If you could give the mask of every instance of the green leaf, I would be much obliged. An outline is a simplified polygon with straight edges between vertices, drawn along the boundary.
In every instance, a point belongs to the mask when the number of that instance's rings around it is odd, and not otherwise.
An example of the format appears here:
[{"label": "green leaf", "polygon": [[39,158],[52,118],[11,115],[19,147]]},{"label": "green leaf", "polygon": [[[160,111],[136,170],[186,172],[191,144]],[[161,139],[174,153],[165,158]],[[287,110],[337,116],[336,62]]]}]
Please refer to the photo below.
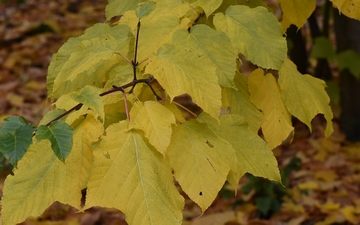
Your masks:
[{"label": "green leaf", "polygon": [[[215,72],[216,69],[206,56],[198,54],[190,49],[181,46],[181,43],[175,43],[179,45],[170,44],[166,44],[159,49],[158,53],[150,58],[151,61],[146,68],[146,73],[152,74],[167,92],[171,99],[186,93],[190,95],[193,101],[205,111],[215,118],[219,116],[221,105],[221,92]],[[178,32],[187,32],[185,29]]]},{"label": "green leaf", "polygon": [[0,151],[9,161],[15,167],[17,166],[17,162],[22,158],[32,142],[32,136],[35,129],[32,125],[28,124],[24,125],[22,125],[19,127],[14,131],[10,133],[4,133],[0,135]]},{"label": "green leaf", "polygon": [[203,113],[199,115],[199,119],[205,121],[215,134],[229,142],[235,151],[237,160],[236,169],[237,181],[246,173],[250,173],[256,176],[263,177],[274,181],[281,182],[281,178],[276,158],[274,156],[272,151],[263,139],[261,138],[255,133],[250,130],[244,118],[238,115],[224,115],[220,117],[220,126],[215,120]]},{"label": "green leaf", "polygon": [[225,110],[230,106],[230,113],[240,115],[244,117],[249,126],[254,133],[257,133],[261,125],[262,114],[259,109],[257,109],[253,103],[249,100],[250,96],[247,85],[247,79],[245,75],[237,73],[234,81],[237,89],[231,88],[222,88],[222,101],[223,106],[222,106]]},{"label": "green leaf", "polygon": [[123,15],[126,11],[136,9],[137,5],[142,2],[144,2],[144,0],[137,0],[125,1],[113,0],[109,0],[109,2],[107,5],[105,10],[106,14],[106,20],[110,20],[112,17],[117,16]]},{"label": "green leaf", "polygon": [[100,63],[99,67],[96,67],[82,73],[75,77],[73,81],[69,80],[65,81],[63,85],[56,87],[58,88],[57,93],[54,93],[54,83],[59,74],[63,69],[64,65],[68,62],[71,55],[78,47],[82,41],[88,41],[94,38],[101,38],[105,35],[110,35],[115,38],[117,45],[116,51],[120,51],[123,55],[127,55],[129,50],[134,51],[129,48],[130,38],[129,36],[130,32],[129,26],[123,24],[110,27],[108,24],[96,24],[85,31],[83,35],[75,38],[71,38],[61,47],[57,53],[53,55],[52,60],[48,69],[47,84],[49,97],[57,98],[68,92],[84,87],[86,85],[91,85],[99,87],[102,87],[103,83],[103,79],[106,72],[112,68],[113,64],[117,65],[120,62],[126,62],[120,56],[114,57],[112,61],[107,61],[107,63]]},{"label": "green leaf", "polygon": [[308,126],[311,131],[311,121],[318,113],[324,114],[327,124],[325,134],[328,137],[333,131],[332,121],[333,115],[329,104],[330,100],[325,90],[324,90],[326,86],[324,81],[313,77],[309,75],[303,75],[298,72],[295,65],[291,60],[287,59],[279,72],[280,72],[279,83],[281,91],[281,95],[288,110],[293,115]]},{"label": "green leaf", "polygon": [[[101,65],[100,63],[105,60],[109,60],[114,54],[117,44],[115,38],[109,35],[105,35],[98,38],[94,38],[89,40],[85,40],[81,42],[77,48],[71,55],[68,61],[64,65],[59,73],[55,79],[54,84],[54,93],[59,95],[58,89],[67,81],[73,81],[80,74]],[[83,77],[83,79],[88,79],[87,77]]]},{"label": "green leaf", "polygon": [[147,3],[140,4],[136,10],[136,15],[140,20],[143,16],[144,17],[148,15],[156,8],[155,3],[151,2],[145,2]]},{"label": "green leaf", "polygon": [[200,206],[203,212],[209,207],[216,197],[223,185],[230,171],[230,167],[236,159],[232,148],[230,144],[215,135],[205,124],[194,121],[188,121],[178,125],[174,128],[171,141],[167,151],[169,161],[174,171],[175,178],[180,184],[182,188],[191,199]]},{"label": "green leaf", "polygon": [[235,75],[236,67],[236,59],[238,56],[237,52],[234,49],[228,37],[222,32],[214,30],[208,26],[200,24],[202,25],[196,25],[192,27],[190,33],[183,30],[175,33],[173,37],[173,43],[179,43],[186,42],[186,47],[195,51],[199,51],[200,53],[205,55],[212,63],[216,68],[216,74],[219,80],[219,84],[225,87],[235,87],[233,80]]},{"label": "green leaf", "polygon": [[330,1],[334,4],[332,5],[340,10],[339,11],[348,17],[358,20],[360,20],[360,1],[356,0],[332,0]]},{"label": "green leaf", "polygon": [[61,161],[65,162],[66,157],[70,154],[72,148],[73,142],[73,138],[72,136],[74,131],[73,130],[70,125],[60,121],[55,121],[49,126],[41,125],[38,129],[36,133],[36,138],[38,142],[44,139],[48,139],[51,143],[51,146],[55,154]]},{"label": "green leaf", "polygon": [[348,69],[356,78],[360,79],[360,62],[359,64],[360,58],[360,54],[353,50],[348,50],[340,53],[339,53],[337,57],[339,68],[341,71],[345,69]]},{"label": "green leaf", "polygon": [[245,55],[249,60],[255,64],[265,68],[280,69],[281,66],[286,57],[287,51],[286,41],[281,32],[281,27],[277,19],[272,12],[268,12],[266,8],[262,7],[251,8],[247,6],[239,5],[231,6],[226,10],[226,14],[221,13],[217,13],[214,18],[214,24],[217,30],[222,31],[228,35],[237,51]]},{"label": "green leaf", "polygon": [[311,57],[316,58],[324,58],[332,61],[334,60],[336,56],[336,52],[334,48],[334,45],[329,38],[325,37],[319,37],[314,40],[314,42],[315,42],[312,48],[311,55]]},{"label": "green leaf", "polygon": [[11,116],[4,119],[0,128],[0,135],[3,134],[9,133],[14,134],[20,127],[28,125],[28,123],[24,117],[20,116]]},{"label": "green leaf", "polygon": [[73,206],[79,210],[81,207],[81,191],[86,185],[86,179],[89,175],[92,162],[92,143],[96,141],[103,131],[101,123],[94,120],[93,116],[88,116],[76,129],[74,135],[74,144],[73,149],[67,158],[65,164],[60,161],[51,150],[51,143],[47,140],[43,140],[39,142],[34,141],[22,159],[18,162],[18,169],[14,169],[14,175],[10,175],[6,178],[3,191],[2,206],[2,220],[3,224],[17,224],[23,221],[30,216],[38,216],[42,214],[46,208],[56,201]]},{"label": "green leaf", "polygon": [[270,148],[274,148],[281,144],[293,131],[291,116],[284,104],[283,100],[281,99],[281,95],[280,90],[276,81],[272,74],[267,74],[264,76],[262,69],[257,69],[251,73],[248,78],[248,84],[250,95],[250,100],[263,112],[262,125],[261,123],[262,131],[266,140],[270,147]]},{"label": "green leaf", "polygon": [[71,98],[89,108],[90,108],[95,111],[96,114],[99,115],[102,120],[104,120],[105,115],[104,114],[104,105],[101,96],[99,96],[100,92],[100,90],[92,86],[86,86],[79,91],[75,93],[71,93],[70,96]]},{"label": "green leaf", "polygon": [[316,6],[316,0],[294,0],[290,1],[284,0],[278,0],[278,1],[281,5],[282,13],[283,11],[281,24],[283,28],[283,33],[285,33],[288,27],[292,24],[296,25],[299,30],[307,21],[307,20],[314,11]]},{"label": "green leaf", "polygon": [[180,225],[182,222],[182,211],[184,204],[183,199],[174,185],[170,167],[162,155],[153,148],[139,133],[134,130],[128,131],[127,123],[123,121],[120,123],[114,124],[108,127],[106,134],[98,146],[94,151],[94,166],[88,183],[86,208],[100,205],[106,207],[119,209],[126,214],[126,221],[131,225],[161,225],[176,224]]},{"label": "green leaf", "polygon": [[17,166],[17,162],[21,159],[32,142],[32,137],[35,127],[28,123],[24,117],[20,116],[11,116],[4,119],[0,128],[0,151],[9,161],[12,164],[16,167]]},{"label": "green leaf", "polygon": [[130,122],[129,126],[132,128],[139,129],[144,131],[145,137],[149,139],[150,144],[154,146],[158,151],[164,155],[167,148],[170,142],[172,131],[171,125],[176,123],[174,115],[170,110],[163,106],[159,103],[154,101],[147,101],[144,103],[140,102],[136,102],[133,106],[130,112]]}]

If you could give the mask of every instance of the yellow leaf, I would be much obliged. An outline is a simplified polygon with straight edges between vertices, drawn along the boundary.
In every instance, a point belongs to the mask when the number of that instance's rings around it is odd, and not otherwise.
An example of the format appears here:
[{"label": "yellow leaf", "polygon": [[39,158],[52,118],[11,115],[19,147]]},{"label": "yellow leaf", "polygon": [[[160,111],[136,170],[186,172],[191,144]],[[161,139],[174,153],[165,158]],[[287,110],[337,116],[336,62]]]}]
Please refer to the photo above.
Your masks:
[{"label": "yellow leaf", "polygon": [[[159,49],[158,53],[150,58],[150,61],[146,68],[146,73],[152,74],[156,78],[172,99],[180,95],[187,93],[191,96],[193,101],[214,118],[218,118],[220,113],[221,103],[221,90],[215,72],[216,69],[209,59],[202,55],[200,55],[190,49],[181,46],[185,44],[179,41],[180,43],[175,42],[176,45],[172,44],[166,44]],[[187,32],[185,29],[179,32]]]},{"label": "yellow leaf", "polygon": [[234,49],[227,35],[222,32],[214,30],[208,26],[203,24],[199,24],[192,27],[189,33],[184,30],[176,32],[173,37],[174,43],[179,43],[186,42],[186,47],[194,51],[198,51],[202,54],[206,56],[213,64],[216,68],[216,74],[218,78],[220,85],[226,87],[233,88],[235,87],[233,79],[234,79],[235,71],[237,70],[236,65],[236,58],[238,57],[238,53]]},{"label": "yellow leaf", "polygon": [[335,203],[330,200],[329,199],[326,203],[318,206],[321,210],[326,211],[324,212],[333,211],[339,209],[340,209],[340,205],[339,203]]},{"label": "yellow leaf", "polygon": [[[109,60],[114,54],[117,44],[115,38],[110,35],[105,35],[98,38],[94,38],[89,40],[85,40],[81,42],[77,48],[71,55],[69,59],[63,66],[59,73],[56,77],[54,81],[53,91],[55,96],[60,96],[65,93],[59,88],[67,82],[73,82],[77,76],[86,71],[93,70],[101,64],[104,60]],[[89,79],[92,77],[83,76],[83,80]]]},{"label": "yellow leaf", "polygon": [[282,143],[289,135],[293,130],[290,113],[288,112],[280,95],[280,91],[276,81],[273,75],[269,74],[263,75],[263,70],[257,69],[251,73],[248,78],[248,84],[250,95],[250,100],[264,113],[261,126],[264,135],[266,140],[271,148],[274,148]]},{"label": "yellow leaf", "polygon": [[156,225],[181,224],[184,201],[174,185],[170,167],[162,155],[153,148],[139,133],[134,130],[128,131],[128,126],[126,120],[122,122],[110,125],[106,130],[106,136],[103,137],[99,145],[94,151],[94,163],[91,175],[88,184],[86,203],[85,208],[101,205],[101,206],[118,209],[125,213],[127,221],[129,225]]},{"label": "yellow leaf", "polygon": [[222,0],[200,0],[199,2],[199,6],[203,8],[207,17],[208,17],[218,8],[219,8],[222,2]]},{"label": "yellow leaf", "polygon": [[222,107],[226,110],[229,106],[231,114],[236,114],[244,117],[250,128],[253,132],[257,133],[260,127],[261,123],[262,114],[259,109],[257,109],[253,103],[249,100],[250,96],[247,85],[247,79],[245,75],[237,73],[234,80],[237,90],[233,88],[222,88]]},{"label": "yellow leaf", "polygon": [[281,180],[277,162],[271,150],[266,143],[255,133],[250,130],[245,120],[241,116],[235,115],[225,115],[220,117],[220,126],[215,120],[203,113],[199,115],[199,119],[205,121],[213,131],[217,135],[230,143],[235,150],[237,161],[235,172],[237,181],[247,172],[256,176],[260,176],[274,181],[281,182]]},{"label": "yellow leaf", "polygon": [[[130,37],[129,36],[129,27],[125,25],[110,26],[109,24],[99,23],[86,30],[82,36],[74,38],[71,38],[61,47],[57,53],[53,55],[52,60],[49,66],[48,71],[47,81],[48,93],[50,97],[54,98],[54,97],[58,98],[70,90],[75,90],[82,87],[87,84],[90,85],[99,84],[103,85],[103,76],[96,73],[91,69],[88,71],[89,73],[85,72],[80,75],[82,76],[77,76],[73,82],[69,81],[65,81],[64,85],[59,88],[65,92],[61,92],[57,95],[54,94],[54,83],[55,79],[63,79],[58,77],[59,73],[63,70],[64,66],[68,63],[69,59],[74,51],[79,45],[81,43],[86,40],[90,40],[94,38],[100,38],[104,35],[109,34],[115,38],[117,43],[117,51],[121,51],[122,54],[126,55],[129,48]],[[106,68],[101,68],[101,74],[105,74]],[[91,48],[89,46],[89,51]],[[68,74],[63,75],[67,76]],[[82,54],[80,58],[83,56]]]},{"label": "yellow leaf", "polygon": [[147,101],[144,103],[140,102],[136,102],[131,109],[130,114],[130,122],[129,127],[142,130],[149,141],[160,153],[164,155],[167,148],[170,142],[172,131],[171,125],[176,123],[174,115],[170,110],[163,106],[159,103],[154,101]]},{"label": "yellow leaf", "polygon": [[[186,19],[180,20],[181,14],[185,13],[189,7],[188,4],[181,4],[177,3],[174,3],[170,6],[164,3],[162,4],[156,4],[156,9],[149,15],[141,19],[141,26],[139,31],[138,44],[138,59],[140,62],[150,57],[152,54],[157,52],[160,47],[166,43],[170,43],[173,35],[177,30],[182,29],[188,29],[190,20]],[[130,12],[125,14],[125,20],[121,19],[120,23],[128,24],[132,28],[132,32],[136,35],[137,29],[137,22],[135,23],[133,22],[138,20],[134,12]],[[177,14],[173,12],[177,9],[181,10],[180,15],[175,15]],[[145,64],[141,65],[141,67],[147,64],[149,62],[145,60]]]},{"label": "yellow leaf", "polygon": [[294,63],[290,60],[286,59],[280,71],[279,84],[281,91],[281,96],[289,112],[308,126],[311,131],[311,121],[319,113],[323,114],[327,122],[325,133],[327,137],[333,132],[332,119],[333,115],[329,104],[330,100],[325,90],[325,82],[309,75],[303,75],[298,72]]},{"label": "yellow leaf", "polygon": [[359,222],[359,216],[356,215],[356,210],[354,206],[346,206],[342,208],[341,207],[340,211],[345,218],[350,222],[354,224],[358,224]]},{"label": "yellow leaf", "polygon": [[282,209],[287,210],[291,212],[294,212],[298,214],[304,214],[305,212],[305,210],[303,206],[298,204],[296,204],[293,202],[286,202],[282,204]]},{"label": "yellow leaf", "polygon": [[[217,195],[224,183],[230,170],[229,163],[230,162],[236,159],[234,152],[231,154],[223,154],[233,148],[223,139],[218,138],[204,123],[198,123],[195,121],[188,121],[181,124],[179,124],[174,128],[171,141],[167,151],[169,161],[174,171],[175,178],[180,184],[182,188],[191,199],[200,206],[200,208],[204,211],[209,207]],[[231,158],[224,158],[226,157],[233,157]]]},{"label": "yellow leaf", "polygon": [[4,188],[2,215],[3,224],[16,224],[21,222],[29,216],[39,216],[49,206],[56,201],[71,205],[76,208],[80,209],[81,199],[81,191],[86,185],[86,180],[89,175],[92,158],[92,143],[95,142],[102,133],[102,124],[89,115],[86,119],[82,121],[76,129],[74,135],[74,143],[72,151],[66,159],[65,164],[58,159],[53,152],[49,141],[45,140],[32,144],[18,164],[18,169],[14,169],[14,175],[9,175],[6,180]]},{"label": "yellow leaf", "polygon": [[186,120],[183,115],[179,108],[178,108],[174,102],[171,103],[167,102],[163,102],[162,104],[169,110],[173,113],[177,121],[179,121],[181,123],[185,122]]},{"label": "yellow leaf", "polygon": [[93,110],[101,119],[102,120],[104,120],[105,115],[104,110],[104,105],[101,96],[99,96],[100,92],[101,91],[97,88],[93,86],[87,85],[79,91],[74,93],[71,93],[70,96],[71,98],[79,103],[82,103],[84,106],[89,108]]},{"label": "yellow leaf", "polygon": [[358,0],[331,0],[334,6],[339,9],[340,12],[351,18],[355,19],[360,20],[360,1]]},{"label": "yellow leaf", "polygon": [[225,16],[223,13],[217,13],[214,17],[214,24],[217,30],[222,31],[228,35],[237,51],[245,55],[253,63],[262,67],[272,69],[280,69],[281,66],[286,57],[287,51],[286,41],[281,32],[281,26],[274,14],[268,11],[266,8],[262,7],[251,8],[243,5],[234,5],[227,8]]},{"label": "yellow leaf", "polygon": [[337,173],[335,171],[331,170],[320,170],[322,171],[318,171],[315,173],[315,177],[318,179],[325,181],[333,181],[337,179],[338,177]]},{"label": "yellow leaf", "polygon": [[305,23],[315,9],[316,5],[316,0],[290,0],[292,1],[284,0],[279,0],[277,1],[281,4],[281,8],[283,12],[282,16],[282,20],[281,22],[283,30],[283,33],[285,33],[287,28],[292,24],[296,25],[299,30]]},{"label": "yellow leaf", "polygon": [[319,188],[319,184],[315,181],[308,181],[298,184],[298,188],[302,190],[312,190],[317,189]]}]

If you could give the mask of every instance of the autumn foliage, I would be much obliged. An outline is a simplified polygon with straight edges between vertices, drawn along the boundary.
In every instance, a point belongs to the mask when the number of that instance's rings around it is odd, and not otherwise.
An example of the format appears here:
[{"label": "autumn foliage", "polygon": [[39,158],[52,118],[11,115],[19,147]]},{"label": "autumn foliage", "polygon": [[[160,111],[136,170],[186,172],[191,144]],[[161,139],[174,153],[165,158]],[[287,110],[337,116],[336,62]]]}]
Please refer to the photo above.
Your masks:
[{"label": "autumn foliage", "polygon": [[[87,29],[83,35],[69,39],[53,56],[48,71],[47,81],[48,97],[55,102],[53,109],[46,113],[38,126],[34,127],[21,117],[11,117],[4,120],[0,132],[0,150],[15,167],[12,174],[6,178],[2,201],[2,224],[15,224],[23,221],[30,216],[38,216],[55,201],[70,205],[79,210],[83,210],[98,206],[118,209],[125,213],[127,223],[132,224],[181,224],[183,219],[184,198],[174,184],[174,178],[186,195],[204,211],[210,206],[226,181],[236,188],[241,177],[247,173],[281,183],[281,176],[272,150],[288,138],[292,138],[294,130],[291,118],[295,117],[312,129],[311,122],[316,115],[323,114],[326,121],[324,133],[327,138],[332,132],[332,115],[324,81],[298,72],[293,62],[287,58],[287,44],[283,33],[289,24],[301,22],[304,18],[297,18],[300,22],[289,20],[286,16],[299,2],[295,0],[293,6],[284,5],[284,17],[281,23],[261,2],[259,7],[251,7],[247,4],[233,4],[228,1],[180,1],[176,0],[142,1],[110,1],[106,10],[108,22],[114,16],[122,15],[121,19],[114,22],[99,23]],[[194,112],[177,102],[176,97],[187,95],[202,110]],[[246,75],[239,70],[241,63],[240,53],[259,68]],[[82,192],[86,189],[85,205],[81,204]]]}]

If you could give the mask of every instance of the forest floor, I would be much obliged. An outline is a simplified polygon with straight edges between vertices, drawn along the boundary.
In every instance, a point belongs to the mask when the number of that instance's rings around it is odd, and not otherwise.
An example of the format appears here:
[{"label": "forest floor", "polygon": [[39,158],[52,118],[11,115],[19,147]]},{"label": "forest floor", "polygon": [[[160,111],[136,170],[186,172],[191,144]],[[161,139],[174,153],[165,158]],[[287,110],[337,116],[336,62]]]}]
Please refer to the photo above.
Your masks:
[{"label": "forest floor", "polygon": [[[296,127],[295,137],[291,143],[286,143],[273,150],[284,177],[283,182],[285,187],[267,180],[246,175],[241,180],[235,196],[235,189],[226,184],[210,208],[202,215],[199,207],[187,198],[184,213],[184,225],[196,225],[205,224],[209,225],[266,224],[310,225],[341,224],[360,224],[360,144],[348,143],[335,122],[335,131],[328,140],[322,136],[323,128],[321,117],[314,120],[312,133],[300,122],[295,121]],[[22,3],[14,3],[10,0],[6,3],[0,3],[0,121],[10,115],[21,115],[36,126],[44,113],[50,109],[50,103],[47,99],[46,84],[46,78],[47,70],[51,57],[68,38],[82,34],[86,28],[98,22],[104,22],[104,10],[107,0],[71,1],[65,1],[27,0]],[[60,224],[79,225],[104,224],[109,225],[126,224],[124,214],[114,209],[92,208],[80,214],[70,207],[59,203],[55,203],[38,218],[30,218],[22,224],[30,225],[55,225]],[[5,163],[3,169],[1,181],[9,171],[9,166]],[[3,182],[0,182],[0,191],[3,187]]]}]

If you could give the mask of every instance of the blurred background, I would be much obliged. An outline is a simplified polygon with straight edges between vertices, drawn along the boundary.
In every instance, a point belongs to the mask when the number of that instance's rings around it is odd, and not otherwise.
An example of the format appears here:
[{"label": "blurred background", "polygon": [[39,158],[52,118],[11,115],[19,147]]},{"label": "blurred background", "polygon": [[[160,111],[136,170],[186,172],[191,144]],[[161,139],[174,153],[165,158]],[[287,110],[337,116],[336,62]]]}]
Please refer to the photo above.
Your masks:
[{"label": "blurred background", "polygon": [[[313,132],[294,118],[295,136],[292,142],[287,141],[273,151],[279,163],[284,186],[248,174],[241,179],[237,191],[226,183],[211,207],[199,218],[201,210],[187,197],[184,213],[184,225],[211,224],[215,225],[260,224],[318,225],[333,224],[360,224],[360,36],[360,22],[345,17],[332,7],[330,0],[318,0],[316,9],[302,29],[292,26],[287,31],[289,56],[296,64],[301,73],[310,74],[326,81],[334,115],[334,133],[326,140],[323,135],[324,121],[321,115],[313,119]],[[85,29],[99,22],[105,22],[105,7],[108,0],[0,0],[0,122],[5,118],[12,115],[21,115],[36,126],[43,114],[50,109],[50,103],[47,98],[46,83],[47,68],[52,56],[68,38],[81,35]],[[113,209],[93,208],[79,214],[69,206],[55,203],[38,218],[30,218],[22,224],[110,224],[126,224],[123,213]],[[3,159],[0,180],[0,190],[2,190],[4,178],[11,172],[12,166]],[[277,16],[281,11],[275,1],[265,1]],[[253,68],[251,64],[244,67],[245,71]],[[237,1],[250,5],[251,1]]]}]

